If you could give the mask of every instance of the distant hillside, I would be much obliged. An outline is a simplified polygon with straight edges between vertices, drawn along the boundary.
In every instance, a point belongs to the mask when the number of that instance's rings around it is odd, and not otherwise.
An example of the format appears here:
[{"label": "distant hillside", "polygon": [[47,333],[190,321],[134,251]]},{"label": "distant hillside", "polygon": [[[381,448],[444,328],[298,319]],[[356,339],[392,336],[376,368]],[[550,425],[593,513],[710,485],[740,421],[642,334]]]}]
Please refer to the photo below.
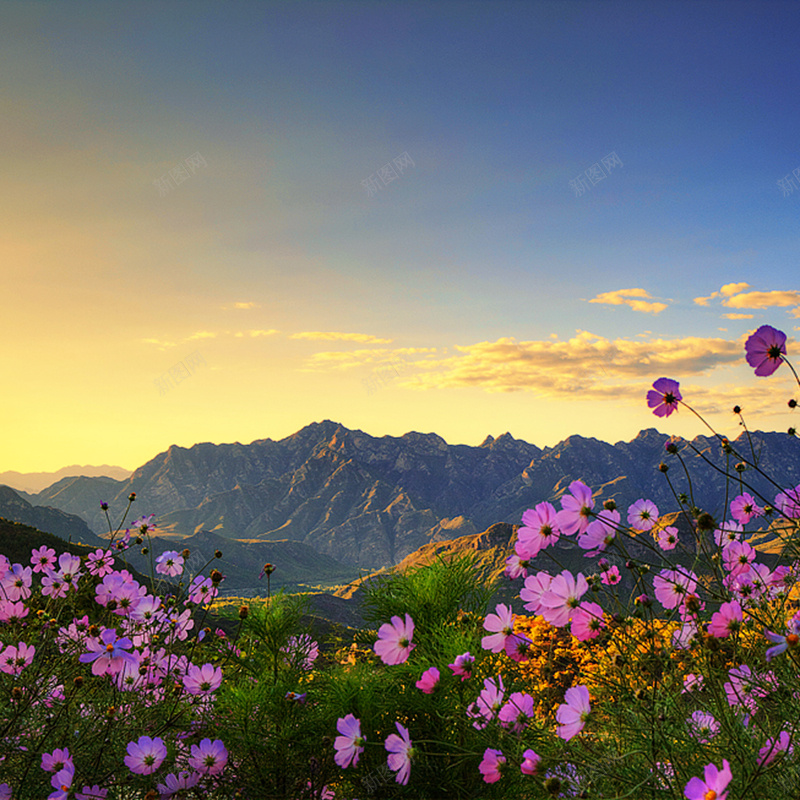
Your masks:
[{"label": "distant hillside", "polygon": [[65,512],[56,508],[41,506],[34,506],[8,486],[0,486],[0,517],[22,523],[54,535],[62,539],[85,544],[93,547],[104,546],[104,541],[94,534],[80,517]]},{"label": "distant hillside", "polygon": [[[448,445],[439,435],[413,432],[400,437],[374,437],[330,421],[313,424],[280,441],[260,440],[247,445],[202,443],[189,448],[170,447],[119,483],[109,478],[65,478],[37,495],[34,501],[80,515],[98,533],[108,528],[99,502],[109,501],[115,523],[131,492],[138,494],[131,515],[156,513],[160,535],[179,540],[203,531],[231,540],[302,543],[314,553],[352,567],[355,572],[396,565],[424,545],[474,534],[500,522],[518,525],[525,510],[546,499],[556,503],[573,480],[581,479],[591,487],[598,501],[612,497],[623,510],[642,496],[653,500],[662,511],[677,507],[673,491],[658,467],[661,460],[672,466],[669,475],[677,492],[690,491],[678,458],[664,452],[669,437],[649,428],[629,442],[608,443],[575,435],[545,450],[505,434],[497,438],[489,436],[480,446]],[[722,468],[727,460],[716,438],[699,436],[691,442],[675,440],[691,473],[696,504],[717,515],[737,489],[703,461],[703,456]],[[765,470],[789,488],[800,482],[800,441],[785,434],[754,432],[751,440]],[[771,503],[776,491],[768,480],[749,470],[741,476]],[[733,444],[749,455],[749,445],[742,437]]]},{"label": "distant hillside", "polygon": [[41,472],[23,473],[15,471],[0,472],[0,485],[6,485],[29,494],[35,494],[63,478],[83,476],[92,477],[106,476],[121,481],[130,477],[132,471],[116,466],[103,465],[99,466],[87,466],[72,465],[53,472]]}]

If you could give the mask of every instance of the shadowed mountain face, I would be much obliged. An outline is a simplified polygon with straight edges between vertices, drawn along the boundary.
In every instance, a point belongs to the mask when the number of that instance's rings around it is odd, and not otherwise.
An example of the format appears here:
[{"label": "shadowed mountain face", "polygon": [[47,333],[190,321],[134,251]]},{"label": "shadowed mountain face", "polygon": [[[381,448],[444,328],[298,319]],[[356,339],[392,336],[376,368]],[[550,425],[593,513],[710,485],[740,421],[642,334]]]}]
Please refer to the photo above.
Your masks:
[{"label": "shadowed mountain face", "polygon": [[[228,539],[302,542],[317,552],[355,568],[372,569],[396,564],[422,545],[476,533],[498,522],[519,523],[523,512],[544,500],[556,501],[577,478],[591,486],[599,502],[613,496],[624,513],[629,504],[642,497],[651,498],[663,513],[677,508],[676,492],[689,492],[688,482],[677,457],[664,452],[669,437],[652,429],[641,432],[634,440],[613,445],[576,435],[545,451],[511,436],[489,437],[479,446],[449,445],[436,434],[409,433],[401,437],[374,437],[329,421],[313,424],[280,441],[260,440],[248,445],[202,443],[189,448],[172,447],[135,471],[127,481],[98,478],[63,479],[37,495],[35,502],[80,514],[97,533],[109,529],[98,503],[105,499],[119,516],[133,491],[139,497],[128,520],[149,512],[157,515],[158,535],[183,538],[205,530]],[[692,442],[676,441],[691,475],[695,504],[717,515],[723,510],[726,498],[725,477],[702,459],[706,458],[722,468],[729,457],[731,469],[738,457],[725,455],[716,439],[700,436]],[[753,449],[764,469],[784,488],[800,484],[800,443],[784,434],[752,434]],[[777,489],[749,468],[742,478],[772,503]],[[741,436],[733,446],[752,461],[750,444]],[[662,460],[671,466],[667,477],[657,469]],[[728,500],[740,491],[739,485],[727,487]]]}]

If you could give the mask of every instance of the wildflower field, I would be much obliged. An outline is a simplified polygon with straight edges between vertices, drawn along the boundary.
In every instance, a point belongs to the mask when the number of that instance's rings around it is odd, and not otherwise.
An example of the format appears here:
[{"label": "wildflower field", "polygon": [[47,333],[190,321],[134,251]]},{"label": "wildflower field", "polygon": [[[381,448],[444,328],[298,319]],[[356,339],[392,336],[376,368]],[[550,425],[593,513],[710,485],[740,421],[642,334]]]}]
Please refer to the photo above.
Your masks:
[{"label": "wildflower field", "polygon": [[[523,616],[504,603],[487,608],[495,587],[477,581],[470,557],[452,558],[402,573],[385,573],[368,582],[362,606],[367,626],[352,642],[318,641],[304,625],[304,598],[283,593],[229,608],[225,626],[209,625],[209,610],[225,577],[210,563],[197,574],[187,574],[188,551],[151,553],[151,575],[140,580],[126,567],[125,552],[135,546],[148,553],[153,517],[142,517],[123,527],[135,495],[105,549],[81,556],[44,546],[33,549],[28,563],[0,559],[0,800],[194,797],[309,800],[399,797],[422,798],[771,798],[800,796],[800,766],[795,756],[799,717],[800,617],[796,596],[800,486],[784,486],[780,475],[769,475],[775,493],[762,497],[747,480],[761,469],[755,452],[716,437],[726,457],[729,499],[722,514],[709,512],[691,491],[691,477],[678,446],[669,443],[660,470],[671,486],[684,524],[680,529],[645,497],[623,510],[575,480],[556,506],[545,501],[524,513],[504,579],[519,583]],[[762,325],[746,343],[747,360],[758,376],[770,375],[785,364],[799,384],[780,331]],[[680,409],[693,413],[674,379],[658,378],[645,401],[663,419]],[[767,528],[780,540],[778,564],[761,564],[749,534]],[[584,552],[586,569],[575,572],[559,563],[565,542]]]}]

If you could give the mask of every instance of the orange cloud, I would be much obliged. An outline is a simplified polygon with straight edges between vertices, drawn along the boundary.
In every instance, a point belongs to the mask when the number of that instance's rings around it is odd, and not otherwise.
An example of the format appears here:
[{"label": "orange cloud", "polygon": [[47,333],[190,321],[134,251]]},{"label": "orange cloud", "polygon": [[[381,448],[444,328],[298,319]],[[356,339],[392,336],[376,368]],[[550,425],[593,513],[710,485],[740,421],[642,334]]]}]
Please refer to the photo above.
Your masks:
[{"label": "orange cloud", "polygon": [[329,332],[301,332],[292,334],[290,338],[296,339],[333,341],[334,340],[373,344],[388,344],[392,342],[392,339],[379,338],[371,335],[355,333]]},{"label": "orange cloud", "polygon": [[658,302],[647,302],[653,297],[646,290],[639,288],[623,289],[599,294],[588,302],[615,305],[626,305],[637,311],[657,314],[667,308],[666,304]]}]

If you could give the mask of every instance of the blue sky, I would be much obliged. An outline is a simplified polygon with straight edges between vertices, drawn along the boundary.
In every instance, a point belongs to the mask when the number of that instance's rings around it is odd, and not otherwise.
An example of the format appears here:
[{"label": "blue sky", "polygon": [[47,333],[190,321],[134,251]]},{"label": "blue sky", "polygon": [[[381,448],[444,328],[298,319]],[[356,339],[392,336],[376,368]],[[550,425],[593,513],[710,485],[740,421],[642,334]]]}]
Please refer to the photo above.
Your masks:
[{"label": "blue sky", "polygon": [[757,380],[743,363],[743,341],[758,325],[771,324],[794,336],[800,311],[797,267],[800,198],[796,55],[800,5],[780,2],[190,2],[26,2],[3,3],[0,31],[0,86],[2,90],[0,283],[8,303],[2,319],[5,373],[12,379],[0,407],[9,429],[0,448],[0,469],[47,470],[69,463],[114,463],[133,469],[170,445],[281,438],[316,420],[333,419],[375,435],[436,431],[449,442],[474,444],[505,431],[544,447],[574,433],[612,441],[632,438],[644,426],[691,437],[702,429],[687,412],[659,422],[644,406],[644,392],[662,374],[681,381],[685,399],[728,436],[739,432],[729,407],[740,402],[752,427],[782,430],[794,421],[785,404],[793,389],[788,372]]}]

